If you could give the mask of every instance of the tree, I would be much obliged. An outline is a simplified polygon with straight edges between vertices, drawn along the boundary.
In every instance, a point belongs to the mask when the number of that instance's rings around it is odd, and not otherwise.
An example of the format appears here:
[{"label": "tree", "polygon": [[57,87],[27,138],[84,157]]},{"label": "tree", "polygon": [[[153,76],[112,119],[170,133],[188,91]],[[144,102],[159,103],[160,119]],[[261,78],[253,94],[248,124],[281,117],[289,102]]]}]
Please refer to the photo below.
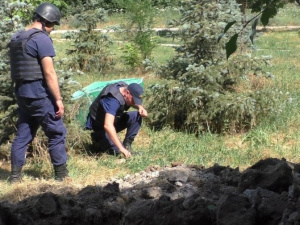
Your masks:
[{"label": "tree", "polygon": [[79,14],[75,14],[76,24],[76,28],[79,28],[79,32],[70,32],[64,35],[67,39],[73,40],[72,48],[68,49],[67,53],[70,57],[67,66],[74,70],[89,71],[100,71],[108,68],[112,65],[113,61],[109,57],[109,53],[108,48],[111,43],[108,35],[94,30],[97,28],[97,23],[106,20],[105,10],[99,7],[99,5],[94,3],[86,3],[84,6],[84,10]]},{"label": "tree", "polygon": [[142,56],[142,60],[151,59],[151,55],[153,50],[157,45],[153,37],[153,32],[152,28],[154,27],[154,19],[156,11],[151,0],[121,0],[117,2],[125,9],[126,13],[124,14],[126,23],[125,25],[126,33],[126,40],[131,42],[128,49],[124,49],[133,55],[126,57],[129,58],[133,58],[132,56],[138,55],[134,52],[129,49],[138,49],[138,53]]},{"label": "tree", "polygon": [[15,131],[14,123],[15,123],[17,114],[16,110],[17,106],[16,101],[13,94],[13,84],[10,78],[10,73],[8,45],[12,34],[15,30],[21,29],[23,26],[20,19],[19,13],[26,11],[27,4],[21,3],[20,2],[10,3],[7,1],[1,1],[0,4],[0,63],[0,124],[0,145],[3,150],[2,153],[8,156],[9,148],[8,144],[11,136]]},{"label": "tree", "polygon": [[[147,94],[147,107],[151,113],[149,124],[157,129],[166,125],[178,130],[187,130],[194,133],[208,131],[217,133],[228,132],[238,132],[247,130],[255,126],[265,116],[277,112],[284,101],[279,91],[274,89],[269,91],[262,85],[254,85],[259,83],[267,84],[271,82],[272,75],[262,71],[262,65],[268,63],[268,58],[254,58],[248,48],[251,44],[249,37],[251,30],[244,27],[243,18],[238,4],[233,0],[212,1],[208,0],[192,0],[183,5],[182,16],[179,21],[174,22],[175,26],[180,27],[179,34],[183,42],[182,46],[176,48],[177,55],[166,65],[162,67],[159,74],[162,79],[160,83],[149,87]],[[224,47],[229,39],[240,30],[244,30],[236,41],[240,47],[234,56],[227,60]],[[234,18],[235,26],[228,29],[228,25]],[[221,30],[226,30],[222,38],[218,35]]]}]

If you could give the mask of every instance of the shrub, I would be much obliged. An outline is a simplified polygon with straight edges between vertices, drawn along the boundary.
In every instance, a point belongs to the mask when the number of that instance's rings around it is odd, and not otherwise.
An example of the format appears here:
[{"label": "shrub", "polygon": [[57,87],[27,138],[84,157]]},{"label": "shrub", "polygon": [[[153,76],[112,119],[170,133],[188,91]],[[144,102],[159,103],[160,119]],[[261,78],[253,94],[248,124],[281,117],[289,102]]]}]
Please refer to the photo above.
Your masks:
[{"label": "shrub", "polygon": [[126,65],[130,66],[132,68],[139,66],[141,64],[142,58],[139,53],[138,48],[135,44],[128,43],[123,46],[121,50],[122,50],[122,54],[121,58],[124,60],[125,64]]}]

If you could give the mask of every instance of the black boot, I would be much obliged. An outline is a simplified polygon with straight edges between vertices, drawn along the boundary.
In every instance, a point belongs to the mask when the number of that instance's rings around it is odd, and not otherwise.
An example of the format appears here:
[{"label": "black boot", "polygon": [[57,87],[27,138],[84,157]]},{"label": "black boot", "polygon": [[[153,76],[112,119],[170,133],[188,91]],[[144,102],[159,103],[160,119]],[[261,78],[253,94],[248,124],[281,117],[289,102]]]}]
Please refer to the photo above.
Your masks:
[{"label": "black boot", "polygon": [[11,175],[9,179],[10,183],[14,183],[21,182],[22,180],[22,173],[21,175],[22,167],[20,166],[21,167],[17,166],[11,166]]},{"label": "black boot", "polygon": [[54,166],[54,170],[55,180],[59,181],[63,181],[66,177],[69,177],[68,173],[67,166],[68,165],[64,164],[59,166]]},{"label": "black boot", "polygon": [[116,156],[120,156],[121,154],[119,150],[116,150],[112,148],[108,148],[106,152],[111,155]]},{"label": "black boot", "polygon": [[130,153],[134,153],[132,151],[132,146],[131,146],[133,141],[128,139],[126,139],[123,141],[123,145],[125,149],[126,148]]}]

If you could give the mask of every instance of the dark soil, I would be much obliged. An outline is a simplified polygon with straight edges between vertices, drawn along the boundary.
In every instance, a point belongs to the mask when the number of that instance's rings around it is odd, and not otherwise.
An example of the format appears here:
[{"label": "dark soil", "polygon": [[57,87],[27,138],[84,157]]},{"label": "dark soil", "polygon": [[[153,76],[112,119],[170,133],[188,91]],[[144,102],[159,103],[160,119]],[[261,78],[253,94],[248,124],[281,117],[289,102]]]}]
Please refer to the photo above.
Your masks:
[{"label": "dark soil", "polygon": [[62,194],[49,192],[27,198],[17,203],[11,203],[7,201],[0,202],[0,225],[42,225],[47,224],[76,225],[105,224],[128,225],[173,225],[177,224],[192,225],[198,224],[211,225],[236,225],[240,224],[247,225],[300,225],[300,219],[300,166],[289,162],[284,159],[269,158],[258,162],[242,173],[237,169],[216,165],[208,169],[196,166],[190,166],[178,164],[163,168],[157,167],[152,167],[141,173],[126,177],[122,180],[116,180],[103,186],[87,186],[76,194],[62,192]]}]

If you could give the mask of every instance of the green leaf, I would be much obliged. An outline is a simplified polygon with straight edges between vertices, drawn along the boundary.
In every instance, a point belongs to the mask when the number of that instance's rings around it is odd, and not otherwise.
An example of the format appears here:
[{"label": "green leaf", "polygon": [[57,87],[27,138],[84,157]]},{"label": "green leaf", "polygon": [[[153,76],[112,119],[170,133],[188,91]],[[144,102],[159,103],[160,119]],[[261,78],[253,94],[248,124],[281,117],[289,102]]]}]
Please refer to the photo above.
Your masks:
[{"label": "green leaf", "polygon": [[270,18],[268,13],[265,13],[268,11],[264,11],[262,14],[261,19],[261,21],[264,27],[265,26],[269,23],[269,18]]},{"label": "green leaf", "polygon": [[232,54],[236,51],[237,47],[237,42],[238,34],[235,34],[235,35],[230,38],[230,39],[226,44],[226,53],[227,59],[229,58],[231,54]]},{"label": "green leaf", "polygon": [[265,26],[269,23],[269,19],[273,17],[277,14],[277,11],[275,7],[272,7],[265,9],[262,14],[261,19],[262,24]]},{"label": "green leaf", "polygon": [[261,12],[262,10],[263,3],[261,1],[257,1],[253,3],[251,7],[251,12],[253,13],[257,12]]},{"label": "green leaf", "polygon": [[235,21],[231,21],[233,22],[229,22],[226,26],[224,30],[224,33],[226,33],[229,28],[234,24],[237,22]]},{"label": "green leaf", "polygon": [[235,21],[231,21],[233,22],[229,22],[226,26],[223,32],[218,38],[217,42],[219,42],[224,35],[231,26],[237,22]]}]

